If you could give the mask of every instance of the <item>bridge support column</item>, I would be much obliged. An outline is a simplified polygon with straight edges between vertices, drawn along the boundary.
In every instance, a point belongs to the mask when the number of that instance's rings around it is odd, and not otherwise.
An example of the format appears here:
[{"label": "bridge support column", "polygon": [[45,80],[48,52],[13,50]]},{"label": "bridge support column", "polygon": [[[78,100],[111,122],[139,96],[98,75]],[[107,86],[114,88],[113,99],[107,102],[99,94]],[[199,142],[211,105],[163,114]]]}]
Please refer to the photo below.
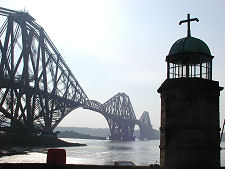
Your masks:
[{"label": "bridge support column", "polygon": [[110,128],[111,136],[108,138],[111,140],[115,140],[130,141],[134,141],[135,139],[134,135],[133,137],[134,128],[135,124],[131,122],[130,123],[128,122],[121,121],[119,120],[107,119]]}]

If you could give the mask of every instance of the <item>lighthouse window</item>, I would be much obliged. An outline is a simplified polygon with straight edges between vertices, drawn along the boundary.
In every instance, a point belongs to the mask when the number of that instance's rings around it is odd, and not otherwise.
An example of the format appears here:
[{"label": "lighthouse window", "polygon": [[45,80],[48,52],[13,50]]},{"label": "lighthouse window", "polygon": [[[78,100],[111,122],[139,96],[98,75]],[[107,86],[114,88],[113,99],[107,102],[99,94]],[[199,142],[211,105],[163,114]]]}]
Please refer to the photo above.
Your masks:
[{"label": "lighthouse window", "polygon": [[207,72],[207,64],[205,63],[203,64],[202,65],[202,78],[206,78]]},{"label": "lighthouse window", "polygon": [[181,78],[182,76],[182,71],[183,73],[182,69],[182,65],[181,64],[177,64],[169,63],[168,67],[169,65],[169,69],[168,72],[169,70],[168,78]]},{"label": "lighthouse window", "polygon": [[196,64],[186,64],[188,65],[182,64],[168,63],[168,77],[169,79],[178,78],[183,78],[181,77],[190,78],[197,78],[212,79],[211,71],[212,63],[210,62],[204,62],[206,63]]},{"label": "lighthouse window", "polygon": [[201,77],[200,64],[196,64],[195,67],[195,77]]},{"label": "lighthouse window", "polygon": [[201,67],[202,69],[202,71],[201,75],[202,73],[202,78],[207,79],[212,79],[211,75],[212,76],[211,70],[212,72],[211,67],[212,62],[205,62],[207,63],[203,63]]}]

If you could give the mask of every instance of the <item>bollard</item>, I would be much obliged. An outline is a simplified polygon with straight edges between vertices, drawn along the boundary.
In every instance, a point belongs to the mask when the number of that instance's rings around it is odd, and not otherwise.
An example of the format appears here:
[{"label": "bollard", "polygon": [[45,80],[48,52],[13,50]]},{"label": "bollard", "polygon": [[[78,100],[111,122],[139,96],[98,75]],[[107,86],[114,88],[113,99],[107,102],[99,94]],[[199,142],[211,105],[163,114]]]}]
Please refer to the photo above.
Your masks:
[{"label": "bollard", "polygon": [[47,158],[47,163],[50,164],[66,164],[66,153],[65,149],[56,149],[50,148],[52,149],[48,149]]}]

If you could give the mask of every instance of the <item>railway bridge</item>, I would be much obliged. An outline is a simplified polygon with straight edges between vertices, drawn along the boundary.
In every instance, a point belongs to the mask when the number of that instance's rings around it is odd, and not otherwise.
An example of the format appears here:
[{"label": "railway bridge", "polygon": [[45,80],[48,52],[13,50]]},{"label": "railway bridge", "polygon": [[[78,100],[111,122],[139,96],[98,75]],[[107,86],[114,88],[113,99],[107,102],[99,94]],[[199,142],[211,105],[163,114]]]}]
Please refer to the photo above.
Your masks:
[{"label": "railway bridge", "polygon": [[139,125],[141,132],[141,138],[149,138],[152,126],[150,121],[148,112],[144,112],[140,120],[137,120],[129,97],[123,93],[119,93],[107,101],[103,104],[93,100],[90,100],[73,74],[63,59],[61,55],[45,31],[40,25],[36,23],[34,18],[25,12],[11,10],[0,7],[0,95],[0,130],[17,132],[44,133],[51,134],[56,127],[63,119],[67,115],[72,111],[80,107],[98,112],[104,116],[108,122],[111,133],[111,139],[120,140],[134,140],[133,132],[135,124]]}]

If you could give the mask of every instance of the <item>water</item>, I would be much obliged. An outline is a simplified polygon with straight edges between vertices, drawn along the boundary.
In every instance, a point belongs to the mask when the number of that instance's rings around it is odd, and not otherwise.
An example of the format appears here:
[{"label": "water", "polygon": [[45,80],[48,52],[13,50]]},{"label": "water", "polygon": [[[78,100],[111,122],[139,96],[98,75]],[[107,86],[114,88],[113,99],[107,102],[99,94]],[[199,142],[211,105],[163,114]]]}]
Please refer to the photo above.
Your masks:
[{"label": "water", "polygon": [[[104,140],[78,139],[69,139],[63,139],[70,142],[76,142],[86,144],[89,146],[73,147],[63,147],[66,151],[67,155],[67,164],[85,164],[108,165],[113,165],[115,161],[131,161],[137,165],[148,165],[151,163],[159,163],[159,140],[137,141],[139,140],[127,142]],[[8,156],[0,158],[0,163],[45,163],[47,155],[47,149],[35,148],[31,150],[33,151],[29,151],[27,155],[18,155]]]},{"label": "water", "polygon": [[81,164],[113,164],[114,161],[131,161],[137,165],[148,165],[151,163],[155,163],[159,162],[159,142],[158,140],[146,141],[133,141],[129,142],[113,141],[109,141],[95,140],[94,142],[91,140],[85,140],[85,142],[90,146],[84,147],[80,147],[66,148],[66,149],[68,153],[68,162],[73,162],[75,158],[76,163]]},{"label": "water", "polygon": [[[159,149],[159,140],[155,140],[141,141],[138,140],[129,142],[113,141],[107,140],[99,140],[77,139],[65,139],[66,141],[83,143],[89,146],[75,147],[65,147],[67,155],[67,164],[80,164],[113,165],[115,161],[131,161],[137,165],[147,165],[152,164],[159,163],[160,152]],[[47,156],[47,149],[41,148],[34,148],[29,151],[27,155],[18,155],[8,156],[0,158],[0,163],[45,163]],[[221,166],[225,166],[225,150],[221,150]],[[225,147],[225,142],[222,142],[221,147]]]}]

